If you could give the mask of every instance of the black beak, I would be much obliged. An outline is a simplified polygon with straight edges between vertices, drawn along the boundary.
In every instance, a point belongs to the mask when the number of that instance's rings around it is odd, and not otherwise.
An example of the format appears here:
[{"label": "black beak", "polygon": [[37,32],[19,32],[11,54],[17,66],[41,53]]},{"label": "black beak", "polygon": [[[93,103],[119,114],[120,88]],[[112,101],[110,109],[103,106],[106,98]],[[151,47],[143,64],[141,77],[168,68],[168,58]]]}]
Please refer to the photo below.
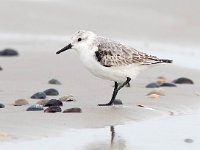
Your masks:
[{"label": "black beak", "polygon": [[56,54],[60,54],[60,53],[72,48],[71,42],[70,44],[66,46],[60,50],[56,52]]}]

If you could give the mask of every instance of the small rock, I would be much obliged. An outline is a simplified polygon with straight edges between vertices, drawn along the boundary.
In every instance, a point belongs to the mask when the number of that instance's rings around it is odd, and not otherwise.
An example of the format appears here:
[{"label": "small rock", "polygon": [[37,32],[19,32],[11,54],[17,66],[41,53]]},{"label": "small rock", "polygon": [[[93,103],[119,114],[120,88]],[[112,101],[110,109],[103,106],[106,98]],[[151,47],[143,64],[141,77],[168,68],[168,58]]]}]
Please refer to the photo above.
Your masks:
[{"label": "small rock", "polygon": [[167,78],[163,76],[159,76],[157,81],[158,85],[160,85],[167,82]]},{"label": "small rock", "polygon": [[3,56],[18,56],[19,55],[17,51],[13,49],[12,49],[9,48],[5,49],[1,51],[0,50],[0,55]]},{"label": "small rock", "polygon": [[70,109],[66,109],[62,112],[65,113],[81,113],[82,112],[81,108],[68,108]]},{"label": "small rock", "polygon": [[28,105],[29,103],[27,100],[23,99],[19,99],[15,101],[13,105],[16,106]]},{"label": "small rock", "polygon": [[176,87],[176,85],[172,83],[164,83],[159,86],[161,87]]},{"label": "small rock", "polygon": [[144,105],[139,105],[141,104],[137,105],[139,107],[144,107]]},{"label": "small rock", "polygon": [[0,108],[5,108],[5,105],[0,103]]},{"label": "small rock", "polygon": [[64,96],[60,98],[58,99],[63,102],[67,102],[76,101],[76,99],[71,95],[67,96]]},{"label": "small rock", "polygon": [[47,95],[51,96],[55,96],[59,95],[59,92],[55,89],[51,88],[46,90],[43,92]]},{"label": "small rock", "polygon": [[57,106],[63,106],[63,104],[60,100],[52,99],[48,101],[44,106],[44,107]]},{"label": "small rock", "polygon": [[7,138],[8,137],[8,133],[4,132],[1,132],[0,130],[0,140],[3,140]]},{"label": "small rock", "polygon": [[31,106],[26,109],[26,111],[40,111],[44,110],[42,105],[36,104],[35,104]]},{"label": "small rock", "polygon": [[147,85],[146,84],[146,88],[158,88],[160,86],[156,83],[151,83]]},{"label": "small rock", "polygon": [[62,111],[60,107],[58,106],[51,106],[47,108],[43,111],[46,113],[50,113],[61,112]]},{"label": "small rock", "polygon": [[185,141],[183,142],[189,143],[193,143],[195,141],[192,139],[188,138],[183,140]]},{"label": "small rock", "polygon": [[30,97],[33,99],[45,99],[46,98],[46,94],[43,92],[38,92],[34,94]]},{"label": "small rock", "polygon": [[173,81],[173,83],[178,84],[194,84],[194,83],[191,79],[183,77],[182,77],[180,78],[179,78]]},{"label": "small rock", "polygon": [[61,82],[56,79],[51,79],[51,81],[50,79],[48,83],[51,84],[61,85]]},{"label": "small rock", "polygon": [[43,106],[50,100],[44,99],[40,100],[36,103]]},{"label": "small rock", "polygon": [[156,94],[161,96],[165,96],[164,90],[160,89],[155,89],[157,90],[154,90],[148,93],[147,95]]},{"label": "small rock", "polygon": [[119,99],[115,99],[113,103],[115,105],[123,105],[122,101]]},{"label": "small rock", "polygon": [[160,97],[160,95],[156,94],[152,94],[148,95],[148,98],[155,99],[161,98]]},{"label": "small rock", "polygon": [[0,65],[0,70],[4,70],[3,69]]}]

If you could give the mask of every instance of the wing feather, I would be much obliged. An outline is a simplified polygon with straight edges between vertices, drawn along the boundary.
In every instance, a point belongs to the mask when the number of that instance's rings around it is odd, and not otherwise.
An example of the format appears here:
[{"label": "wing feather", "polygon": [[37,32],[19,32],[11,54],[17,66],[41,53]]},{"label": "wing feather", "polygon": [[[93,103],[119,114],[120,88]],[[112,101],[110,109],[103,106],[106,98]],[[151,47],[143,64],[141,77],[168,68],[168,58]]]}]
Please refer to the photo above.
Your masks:
[{"label": "wing feather", "polygon": [[107,39],[100,37],[97,39],[98,45],[98,50],[95,52],[97,60],[104,66],[108,67],[117,66],[123,66],[131,64],[146,65],[154,64],[163,62],[162,59],[160,59],[154,56],[148,55],[142,52],[140,52],[133,48],[130,48],[117,42]]}]

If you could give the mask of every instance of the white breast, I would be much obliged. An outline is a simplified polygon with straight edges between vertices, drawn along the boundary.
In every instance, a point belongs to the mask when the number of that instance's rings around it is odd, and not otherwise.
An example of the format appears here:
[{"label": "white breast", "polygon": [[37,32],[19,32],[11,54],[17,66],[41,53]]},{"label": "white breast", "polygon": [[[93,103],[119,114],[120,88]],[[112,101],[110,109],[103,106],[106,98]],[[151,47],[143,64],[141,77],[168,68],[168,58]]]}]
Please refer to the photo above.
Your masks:
[{"label": "white breast", "polygon": [[95,56],[95,55],[94,51],[83,50],[81,51],[83,52],[79,53],[80,57],[81,60],[87,69],[94,75],[100,78],[106,79],[108,80],[122,82],[126,81],[127,77],[129,77],[133,79],[142,71],[140,67],[136,65],[130,65],[119,67],[106,67],[101,65],[100,62],[98,62]]}]

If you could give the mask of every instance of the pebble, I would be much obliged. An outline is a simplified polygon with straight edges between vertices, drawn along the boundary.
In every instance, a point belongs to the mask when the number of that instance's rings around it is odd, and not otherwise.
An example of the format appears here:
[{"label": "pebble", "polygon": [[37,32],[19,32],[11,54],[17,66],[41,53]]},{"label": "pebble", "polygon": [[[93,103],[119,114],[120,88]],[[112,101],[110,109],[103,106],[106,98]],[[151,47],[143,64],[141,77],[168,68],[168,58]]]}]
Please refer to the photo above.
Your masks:
[{"label": "pebble", "polygon": [[17,51],[13,49],[12,49],[9,48],[5,49],[1,51],[0,50],[0,55],[3,56],[18,56],[19,55]]},{"label": "pebble", "polygon": [[40,111],[44,110],[42,105],[36,104],[35,104],[31,106],[26,109],[26,111]]},{"label": "pebble", "polygon": [[33,99],[45,99],[46,98],[46,94],[43,92],[38,92],[34,94],[30,97]]},{"label": "pebble", "polygon": [[0,108],[5,108],[5,105],[0,103]]},{"label": "pebble", "polygon": [[193,143],[195,141],[193,139],[187,138],[183,140],[185,141],[183,142],[189,143]]},{"label": "pebble", "polygon": [[51,106],[47,108],[43,111],[46,113],[50,113],[61,112],[63,110],[58,106]]},{"label": "pebble", "polygon": [[56,79],[51,79],[51,81],[50,79],[48,83],[50,84],[61,85],[61,82]]},{"label": "pebble", "polygon": [[59,100],[63,102],[67,102],[76,101],[76,99],[71,95],[67,96],[64,96],[59,98]]},{"label": "pebble", "polygon": [[29,103],[27,100],[23,99],[17,99],[14,103],[13,105],[15,106],[19,106],[28,105]]},{"label": "pebble", "polygon": [[46,90],[43,92],[47,95],[51,96],[55,96],[59,95],[59,92],[55,89],[51,88]]},{"label": "pebble", "polygon": [[155,90],[154,90],[148,93],[147,95],[156,94],[161,96],[165,96],[164,90],[162,89],[157,89]]},{"label": "pebble", "polygon": [[3,69],[0,65],[0,70],[4,70]]},{"label": "pebble", "polygon": [[8,133],[4,132],[1,132],[0,130],[0,140],[3,140],[7,138],[8,137]]},{"label": "pebble", "polygon": [[179,78],[173,81],[173,83],[178,84],[194,84],[194,83],[191,79],[183,77],[182,77],[180,78]]},{"label": "pebble", "polygon": [[151,83],[147,85],[146,84],[146,88],[158,88],[160,86],[156,83]]},{"label": "pebble", "polygon": [[144,105],[139,105],[141,104],[137,105],[139,107],[144,107]]},{"label": "pebble", "polygon": [[50,100],[44,99],[40,100],[36,103],[43,106]]},{"label": "pebble", "polygon": [[52,99],[48,101],[44,106],[44,107],[57,106],[63,106],[63,104],[60,100]]},{"label": "pebble", "polygon": [[113,103],[115,105],[123,105],[122,101],[119,99],[115,99]]},{"label": "pebble", "polygon": [[62,112],[65,113],[81,113],[82,112],[81,108],[68,108],[70,109],[66,109]]},{"label": "pebble", "polygon": [[160,97],[160,95],[156,94],[152,94],[148,95],[148,98],[155,99],[161,98]]},{"label": "pebble", "polygon": [[175,84],[171,83],[164,83],[159,86],[161,87],[177,87]]},{"label": "pebble", "polygon": [[157,82],[159,85],[160,85],[167,82],[167,78],[163,76],[159,76]]}]

